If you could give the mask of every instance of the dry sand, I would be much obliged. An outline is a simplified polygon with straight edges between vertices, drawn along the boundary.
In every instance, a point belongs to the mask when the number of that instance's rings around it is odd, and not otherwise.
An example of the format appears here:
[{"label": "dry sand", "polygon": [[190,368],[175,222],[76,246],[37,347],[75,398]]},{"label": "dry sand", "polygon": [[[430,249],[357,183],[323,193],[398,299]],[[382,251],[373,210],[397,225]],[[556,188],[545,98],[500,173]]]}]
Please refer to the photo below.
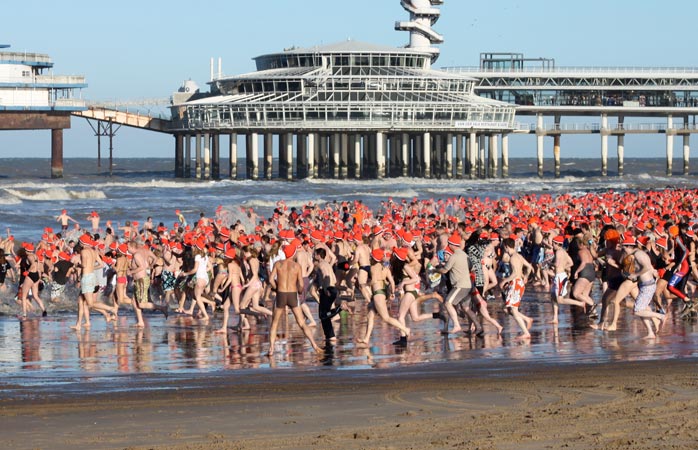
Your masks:
[{"label": "dry sand", "polygon": [[278,449],[418,449],[427,448],[450,449],[698,449],[698,365],[695,359],[680,360],[556,366],[513,362],[479,367],[464,361],[364,371],[317,370],[313,371],[277,370],[254,374],[235,372],[177,380],[148,377],[138,381],[142,392],[128,385],[122,393],[111,388],[109,394],[73,394],[18,400],[9,395],[2,396],[0,424],[4,449],[244,449],[251,448]]}]

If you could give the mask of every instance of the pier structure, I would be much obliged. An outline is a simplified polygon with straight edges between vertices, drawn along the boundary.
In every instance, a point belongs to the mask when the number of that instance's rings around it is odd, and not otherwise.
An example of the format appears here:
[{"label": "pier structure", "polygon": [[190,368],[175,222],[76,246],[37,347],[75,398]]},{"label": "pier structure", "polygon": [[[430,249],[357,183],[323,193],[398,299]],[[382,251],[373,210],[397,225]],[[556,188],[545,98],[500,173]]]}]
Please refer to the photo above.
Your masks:
[{"label": "pier structure", "polygon": [[[640,67],[626,68],[558,67],[551,58],[526,58],[522,53],[481,53],[479,67],[459,67],[443,68],[445,72],[469,75],[478,80],[474,92],[480,96],[517,105],[516,114],[520,117],[530,116],[536,119],[527,128],[518,124],[515,132],[535,134],[538,176],[543,176],[543,150],[545,138],[553,138],[554,175],[559,178],[562,152],[562,135],[599,134],[600,175],[608,176],[609,138],[616,137],[617,175],[624,174],[625,136],[633,134],[665,134],[666,174],[670,177],[674,172],[673,165],[675,138],[681,138],[683,157],[683,175],[689,175],[690,135],[698,132],[694,119],[698,111],[698,68],[662,68]],[[596,122],[578,122],[580,118],[596,117]]]},{"label": "pier structure", "polygon": [[70,117],[72,113],[86,110],[85,102],[77,96],[81,89],[87,87],[84,76],[72,76],[54,75],[50,70],[54,66],[51,58],[44,54],[7,51],[8,45],[0,45],[0,130],[28,130],[51,129],[51,177],[56,178],[63,177],[63,130],[70,127]]},{"label": "pier structure", "polygon": [[[172,131],[175,135],[175,174],[179,177],[215,178],[220,175],[221,135],[229,153],[228,177],[237,178],[243,173],[237,159],[239,141],[245,145],[245,178],[254,179],[278,177],[284,179],[312,177],[333,178],[379,178],[396,176],[429,177],[471,177],[499,175],[498,142],[502,141],[502,154],[506,155],[507,135],[514,131],[515,105],[474,95],[475,79],[466,75],[431,69],[440,52],[434,46],[444,39],[430,27],[438,20],[440,0],[404,0],[400,3],[410,14],[410,21],[396,22],[396,29],[410,32],[410,44],[402,49],[348,40],[336,44],[306,48],[293,48],[255,58],[257,71],[232,77],[220,76],[214,77],[212,64],[211,96],[172,102]],[[193,159],[196,167],[192,170],[186,164]],[[273,169],[274,154],[278,162],[278,170]],[[507,164],[501,165],[505,176]]]}]

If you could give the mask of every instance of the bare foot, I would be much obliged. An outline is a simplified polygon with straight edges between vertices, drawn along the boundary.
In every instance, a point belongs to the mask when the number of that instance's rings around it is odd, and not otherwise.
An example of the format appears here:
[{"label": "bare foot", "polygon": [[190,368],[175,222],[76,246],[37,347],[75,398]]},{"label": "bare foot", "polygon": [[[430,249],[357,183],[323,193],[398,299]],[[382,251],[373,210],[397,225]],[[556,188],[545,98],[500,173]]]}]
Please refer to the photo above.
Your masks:
[{"label": "bare foot", "polygon": [[554,324],[558,324],[558,322],[559,324],[558,319],[554,319],[550,321],[547,323]]},{"label": "bare foot", "polygon": [[593,323],[589,325],[591,329],[599,330],[600,328],[598,324],[595,324]]},{"label": "bare foot", "polygon": [[657,325],[655,325],[657,329],[656,332],[659,333],[662,328],[668,317],[666,314],[663,314],[661,319],[659,319],[659,324]]},{"label": "bare foot", "polygon": [[446,334],[454,334],[458,333],[462,331],[462,328],[460,327],[455,327],[452,329],[447,331]]},{"label": "bare foot", "polygon": [[533,319],[531,318],[526,318],[527,325],[527,329],[530,330],[532,327],[533,323]]},{"label": "bare foot", "polygon": [[223,328],[215,330],[214,333],[221,334],[226,333],[227,331],[225,327],[223,327]]},{"label": "bare foot", "polygon": [[615,331],[617,330],[617,326],[612,324],[605,328],[606,331]]},{"label": "bare foot", "polygon": [[75,326],[71,326],[70,329],[72,329],[76,331],[80,331],[81,329],[81,325],[73,325]]},{"label": "bare foot", "polygon": [[523,334],[517,337],[515,340],[520,341],[529,340],[531,339],[531,335],[528,333],[524,334]]},{"label": "bare foot", "polygon": [[646,340],[655,339],[657,337],[655,333],[651,333],[647,335],[642,338]]},{"label": "bare foot", "polygon": [[497,326],[497,335],[501,335],[502,334],[503,328],[502,326]]}]

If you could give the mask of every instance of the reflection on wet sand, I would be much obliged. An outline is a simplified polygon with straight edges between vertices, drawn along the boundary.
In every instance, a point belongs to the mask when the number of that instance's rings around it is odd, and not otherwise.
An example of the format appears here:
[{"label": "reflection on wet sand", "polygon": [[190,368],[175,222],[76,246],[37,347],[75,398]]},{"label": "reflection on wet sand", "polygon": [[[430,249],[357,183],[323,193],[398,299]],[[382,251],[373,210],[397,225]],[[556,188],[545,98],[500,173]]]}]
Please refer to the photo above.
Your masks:
[{"label": "reflection on wet sand", "polygon": [[[313,353],[291,316],[281,322],[274,357],[267,357],[269,321],[251,318],[252,329],[218,334],[214,333],[221,317],[216,317],[207,325],[189,316],[175,316],[166,321],[161,315],[147,315],[144,329],[132,327],[133,317],[120,316],[115,324],[107,324],[96,316],[91,329],[76,332],[69,328],[73,315],[41,319],[0,318],[1,341],[5,344],[0,351],[0,373],[11,377],[19,384],[28,375],[60,380],[63,373],[99,375],[130,374],[171,374],[206,371],[282,368],[307,370],[313,368],[360,369],[456,360],[514,360],[550,363],[595,362],[689,357],[698,355],[698,336],[696,322],[681,320],[674,310],[657,342],[644,340],[642,324],[633,318],[629,309],[623,310],[619,331],[601,332],[589,328],[584,315],[572,309],[561,309],[559,325],[549,324],[551,306],[544,293],[533,291],[523,303],[524,313],[535,319],[530,340],[518,340],[516,325],[497,302],[491,302],[490,314],[504,326],[504,333],[499,336],[494,328],[485,323],[485,337],[441,334],[439,320],[410,323],[413,333],[406,347],[392,345],[397,337],[395,329],[378,320],[370,342],[366,347],[358,346],[353,338],[366,326],[366,306],[358,301],[354,313],[341,312],[334,323],[337,337],[336,343],[326,345],[321,355]],[[322,330],[314,328],[315,339],[322,343]]]}]

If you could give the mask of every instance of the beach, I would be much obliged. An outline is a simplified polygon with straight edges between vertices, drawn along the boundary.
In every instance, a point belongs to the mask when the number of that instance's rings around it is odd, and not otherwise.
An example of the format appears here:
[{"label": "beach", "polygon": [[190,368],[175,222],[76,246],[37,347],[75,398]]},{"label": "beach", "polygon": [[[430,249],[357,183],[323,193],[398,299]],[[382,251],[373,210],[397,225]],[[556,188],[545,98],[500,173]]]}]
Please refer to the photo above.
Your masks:
[{"label": "beach", "polygon": [[[206,324],[187,314],[144,313],[145,325],[139,329],[130,307],[109,320],[93,313],[91,329],[71,330],[76,320],[78,291],[71,285],[62,299],[48,304],[46,318],[38,309],[21,318],[13,287],[0,294],[0,420],[4,449],[96,449],[351,448],[578,449],[695,448],[698,374],[698,321],[680,318],[678,303],[672,304],[656,338],[642,339],[646,332],[630,308],[623,306],[616,331],[593,330],[586,314],[577,307],[562,306],[558,323],[553,325],[550,291],[531,285],[522,298],[521,311],[534,320],[525,340],[500,299],[489,302],[489,314],[505,327],[502,335],[486,324],[483,337],[461,333],[441,335],[439,320],[430,318],[437,308],[432,300],[419,306],[429,318],[410,323],[411,335],[405,346],[392,344],[399,336],[395,329],[378,320],[368,346],[358,345],[366,326],[366,303],[358,298],[352,313],[342,312],[335,323],[337,342],[325,345],[321,327],[313,328],[313,336],[325,348],[315,354],[290,316],[283,318],[273,357],[269,357],[269,319],[254,319],[250,330],[214,333],[222,324],[220,314]],[[115,226],[150,216],[169,227],[178,220],[177,209],[191,222],[201,213],[218,218],[227,226],[237,220],[253,228],[244,211],[250,208],[267,218],[282,198],[288,206],[359,201],[378,210],[387,199],[398,201],[453,198],[501,199],[519,195],[569,194],[576,197],[588,192],[660,190],[668,185],[695,186],[692,177],[667,178],[639,170],[623,178],[596,178],[592,162],[575,162],[574,171],[560,179],[536,178],[526,172],[507,180],[323,180],[251,182],[245,181],[198,182],[167,179],[166,160],[142,172],[126,170],[109,179],[82,160],[84,172],[53,181],[29,174],[0,174],[0,202],[5,224],[18,241],[35,241],[47,227],[59,227],[55,216],[65,209],[79,222],[75,234],[86,227],[92,210]],[[602,296],[598,282],[590,295],[597,301]],[[388,304],[391,316],[397,316],[398,302]],[[318,305],[310,304],[312,316],[318,318]],[[454,202],[446,204],[446,213],[455,213]]]},{"label": "beach", "polygon": [[559,448],[582,449],[693,449],[698,438],[698,381],[696,359],[664,361],[634,362],[565,366],[526,363],[474,364],[463,361],[351,373],[336,371],[307,373],[281,370],[269,376],[233,372],[223,377],[199,376],[178,380],[151,378],[137,381],[158,389],[93,394],[87,391],[79,395],[1,402],[4,447],[10,449],[38,448],[53,449],[83,448],[102,449],[242,449],[263,448],[384,449],[403,448],[526,449]]}]

